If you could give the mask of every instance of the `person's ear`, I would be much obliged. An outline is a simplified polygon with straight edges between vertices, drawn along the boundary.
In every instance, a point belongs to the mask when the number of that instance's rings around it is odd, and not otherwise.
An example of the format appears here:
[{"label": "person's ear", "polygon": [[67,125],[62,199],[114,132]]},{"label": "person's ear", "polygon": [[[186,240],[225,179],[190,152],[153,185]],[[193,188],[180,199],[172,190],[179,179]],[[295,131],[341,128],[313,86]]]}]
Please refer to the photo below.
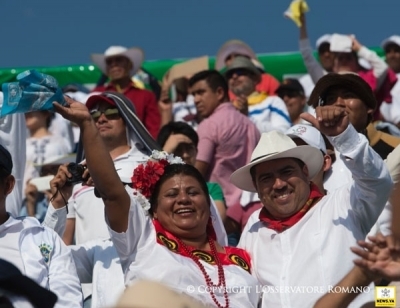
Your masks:
[{"label": "person's ear", "polygon": [[374,110],[370,108],[368,108],[367,111],[367,125],[371,123],[373,120],[373,116]]},{"label": "person's ear", "polygon": [[304,95],[302,95],[301,102],[301,106],[304,107],[306,106],[307,100],[306,96]]},{"label": "person's ear", "polygon": [[324,173],[325,172],[331,169],[332,163],[332,159],[330,155],[326,154],[324,156],[323,169]]},{"label": "person's ear", "polygon": [[4,181],[5,181],[4,190],[4,194],[5,196],[9,195],[12,191],[15,185],[15,179],[13,175],[10,175],[6,177]]},{"label": "person's ear", "polygon": [[227,93],[226,94],[222,87],[218,87],[216,90],[216,92],[218,99],[220,102],[224,101],[225,97],[226,97]]}]

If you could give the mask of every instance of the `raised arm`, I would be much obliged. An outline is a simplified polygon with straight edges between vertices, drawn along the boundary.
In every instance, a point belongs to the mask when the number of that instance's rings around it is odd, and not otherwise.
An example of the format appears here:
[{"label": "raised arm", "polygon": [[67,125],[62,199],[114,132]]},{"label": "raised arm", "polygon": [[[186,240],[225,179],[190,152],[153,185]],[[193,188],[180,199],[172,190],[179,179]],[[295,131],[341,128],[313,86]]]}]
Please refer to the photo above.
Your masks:
[{"label": "raised arm", "polygon": [[57,103],[54,103],[55,109],[59,113],[65,118],[75,123],[80,127],[84,150],[86,158],[86,163],[95,186],[104,202],[105,206],[105,213],[110,225],[111,229],[117,232],[126,232],[128,224],[128,216],[130,205],[130,198],[123,185],[115,169],[114,164],[105,146],[86,106],[71,99],[66,97],[68,107],[64,107]]},{"label": "raised arm", "polygon": [[[346,130],[339,130],[336,123],[340,123],[339,117],[348,118],[344,108],[336,106],[325,106],[316,108],[317,120],[310,114],[303,113],[301,117],[305,120],[311,123],[327,136],[330,142],[341,154],[341,158],[343,162],[351,172],[354,180],[349,190],[350,204],[365,232],[367,234],[378,218],[390,195],[392,187],[392,180],[386,166],[380,157],[369,145],[367,138],[363,135],[358,133],[351,124],[346,126]],[[328,119],[325,123],[323,119]]]},{"label": "raised arm", "polygon": [[377,81],[376,87],[377,91],[382,85],[386,79],[389,68],[386,62],[382,59],[373,51],[362,45],[358,42],[354,36],[352,36],[353,45],[352,48],[357,54],[361,58],[367,61],[371,66],[373,71],[373,75],[374,75]]},{"label": "raised arm", "polygon": [[326,74],[320,63],[315,59],[311,45],[307,33],[306,18],[303,13],[301,18],[302,24],[300,28],[300,37],[299,46],[300,52],[303,58],[303,61],[312,80],[315,83],[322,77]]}]

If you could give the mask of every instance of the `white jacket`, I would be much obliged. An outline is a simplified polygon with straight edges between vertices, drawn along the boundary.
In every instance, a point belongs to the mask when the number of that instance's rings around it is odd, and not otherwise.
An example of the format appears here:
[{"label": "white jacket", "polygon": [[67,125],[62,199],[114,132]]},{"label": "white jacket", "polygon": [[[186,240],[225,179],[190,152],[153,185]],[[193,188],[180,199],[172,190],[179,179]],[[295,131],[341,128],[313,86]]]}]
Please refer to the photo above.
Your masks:
[{"label": "white jacket", "polygon": [[[24,227],[19,236],[19,242],[20,252],[25,270],[25,275],[32,279],[43,287],[55,293],[59,297],[55,308],[59,308],[72,307],[70,308],[82,307],[83,301],[80,284],[78,279],[74,262],[70,251],[54,231],[46,227],[41,226],[35,218],[26,217],[16,219],[22,221]],[[17,220],[11,216],[10,219]]]},{"label": "white jacket", "polygon": [[[353,266],[354,254],[350,251],[350,246],[356,246],[356,240],[364,240],[366,235],[377,220],[390,194],[392,186],[392,179],[384,163],[377,153],[369,147],[367,138],[359,133],[350,125],[343,133],[335,137],[329,137],[330,141],[341,154],[341,158],[346,166],[352,173],[354,180],[351,184],[337,189],[325,196],[313,207],[292,227],[280,233],[266,227],[259,219],[259,211],[253,213],[243,231],[238,247],[246,250],[250,254],[255,275],[263,286],[267,286],[262,301],[262,307],[287,308],[312,307],[316,301],[349,272]],[[364,303],[373,300],[373,286],[369,287],[348,306],[360,308]]]}]

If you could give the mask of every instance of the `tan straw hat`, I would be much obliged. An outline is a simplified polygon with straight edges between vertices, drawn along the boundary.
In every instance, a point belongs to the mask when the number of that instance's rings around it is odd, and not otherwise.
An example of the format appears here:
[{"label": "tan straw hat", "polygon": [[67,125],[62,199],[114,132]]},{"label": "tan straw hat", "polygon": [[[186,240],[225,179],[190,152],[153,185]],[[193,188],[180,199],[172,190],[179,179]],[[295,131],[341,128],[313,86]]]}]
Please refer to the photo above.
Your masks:
[{"label": "tan straw hat", "polygon": [[240,40],[234,39],[235,40],[230,40],[224,43],[217,53],[215,65],[215,69],[219,71],[223,69],[225,66],[225,59],[230,55],[234,53],[237,54],[249,57],[251,59],[257,59],[257,57],[255,53],[251,48],[251,47],[244,42]]}]

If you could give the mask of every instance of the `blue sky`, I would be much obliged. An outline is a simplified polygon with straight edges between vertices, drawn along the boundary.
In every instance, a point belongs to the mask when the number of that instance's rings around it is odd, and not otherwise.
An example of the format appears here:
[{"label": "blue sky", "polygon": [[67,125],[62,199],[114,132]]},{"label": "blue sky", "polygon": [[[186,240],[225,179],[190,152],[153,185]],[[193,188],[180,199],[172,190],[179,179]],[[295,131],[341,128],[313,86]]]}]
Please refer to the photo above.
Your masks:
[{"label": "blue sky", "polygon": [[[11,67],[68,65],[90,63],[90,53],[102,53],[109,45],[141,46],[145,51],[147,60],[177,58],[187,58],[205,55],[215,55],[218,49],[226,40],[234,38],[245,40],[257,53],[297,51],[298,30],[291,21],[283,18],[283,12],[288,6],[291,0],[114,0],[1,0],[0,18],[2,26],[0,31],[2,40],[0,52],[0,68]],[[400,35],[400,27],[396,27],[400,4],[400,0],[309,0],[310,11],[308,15],[309,35],[314,42],[323,33],[354,33],[362,43],[368,46],[378,46],[384,38],[396,33]]]}]

